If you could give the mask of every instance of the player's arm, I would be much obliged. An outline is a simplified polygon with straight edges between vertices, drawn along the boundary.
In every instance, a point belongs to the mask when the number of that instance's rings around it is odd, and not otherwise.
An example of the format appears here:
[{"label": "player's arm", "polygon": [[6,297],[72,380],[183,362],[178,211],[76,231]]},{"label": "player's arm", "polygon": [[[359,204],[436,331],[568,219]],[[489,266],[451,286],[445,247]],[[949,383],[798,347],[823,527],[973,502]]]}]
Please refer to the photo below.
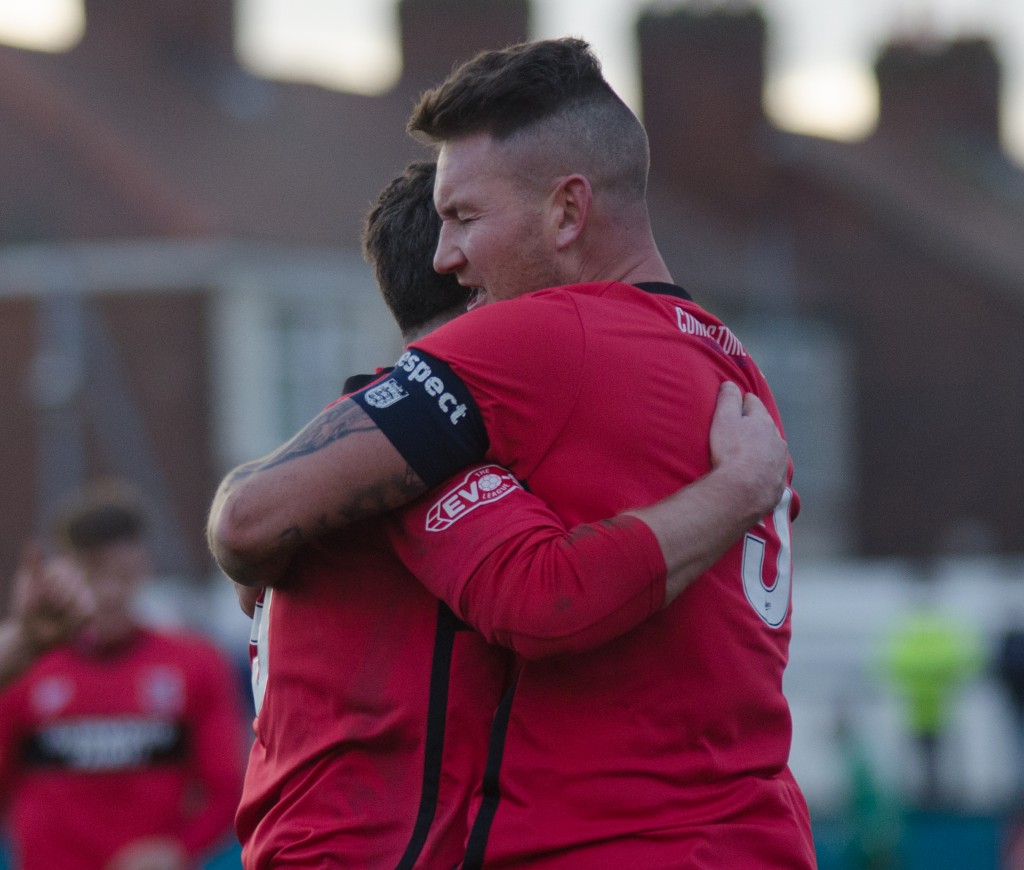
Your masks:
[{"label": "player's arm", "polygon": [[786,487],[790,462],[788,448],[771,416],[761,401],[752,393],[742,394],[737,386],[727,382],[722,385],[709,436],[713,471],[658,504],[626,512],[643,521],[655,535],[667,567],[666,601],[671,602],[690,582],[712,566],[745,532],[770,513],[779,502]]},{"label": "player's arm", "polygon": [[221,568],[233,581],[245,586],[272,586],[281,578],[297,549],[359,519],[374,516],[409,502],[427,488],[392,444],[360,407],[346,398],[324,410],[289,441],[265,457],[239,466],[227,475],[219,487],[211,507],[207,529],[209,547]]},{"label": "player's arm", "polygon": [[[522,489],[505,470],[497,466],[482,466],[456,478],[394,517],[392,544],[401,561],[426,587],[487,639],[529,658],[586,650],[610,639],[638,624],[661,607],[665,596],[665,564],[656,538],[643,522],[631,516],[568,529],[543,501]],[[477,507],[467,506],[467,497],[483,484],[498,501],[477,502]],[[449,527],[445,513],[451,509],[459,515]]]},{"label": "player's arm", "polygon": [[745,399],[732,384],[722,388],[710,435],[714,468],[709,474],[655,505],[569,531],[543,502],[511,483],[508,473],[493,466],[458,477],[402,513],[393,540],[399,556],[427,587],[487,638],[530,658],[588,650],[624,633],[673,600],[778,502],[784,488],[789,464],[787,448],[766,408],[752,396]]},{"label": "player's arm", "polygon": [[63,558],[46,560],[37,544],[30,544],[25,549],[15,576],[11,615],[0,623],[0,687],[4,686],[30,666],[42,653],[70,639],[92,615],[95,609],[94,597],[81,572],[68,560]]},{"label": "player's arm", "polygon": [[208,541],[212,553],[228,577],[244,586],[273,586],[284,576],[296,550],[310,543],[319,542],[350,523],[385,513],[408,502],[449,476],[482,460],[488,447],[487,434],[469,389],[445,363],[420,350],[403,353],[391,374],[326,408],[293,438],[266,457],[238,467],[224,479],[215,497],[208,522]]}]

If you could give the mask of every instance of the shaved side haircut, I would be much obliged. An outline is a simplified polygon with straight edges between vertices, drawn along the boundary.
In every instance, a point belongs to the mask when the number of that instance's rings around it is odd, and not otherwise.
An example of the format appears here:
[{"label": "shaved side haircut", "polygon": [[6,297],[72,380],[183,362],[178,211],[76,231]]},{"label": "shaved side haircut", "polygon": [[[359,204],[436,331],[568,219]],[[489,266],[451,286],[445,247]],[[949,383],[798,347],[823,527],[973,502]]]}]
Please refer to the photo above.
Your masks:
[{"label": "shaved side haircut", "polygon": [[484,51],[455,69],[443,83],[421,95],[407,125],[412,135],[437,144],[475,134],[484,133],[511,150],[527,150],[529,162],[545,166],[553,176],[578,172],[588,177],[598,195],[605,193],[628,199],[645,198],[649,161],[649,147],[643,125],[604,79],[600,62],[588,44],[576,37],[520,43],[501,50]]}]

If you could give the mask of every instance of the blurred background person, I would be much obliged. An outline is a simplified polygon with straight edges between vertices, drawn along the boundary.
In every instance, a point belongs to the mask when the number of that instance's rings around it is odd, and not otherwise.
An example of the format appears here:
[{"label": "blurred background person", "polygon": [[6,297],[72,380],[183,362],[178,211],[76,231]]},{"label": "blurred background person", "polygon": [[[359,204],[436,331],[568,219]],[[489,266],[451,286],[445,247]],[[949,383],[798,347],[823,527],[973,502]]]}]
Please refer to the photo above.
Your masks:
[{"label": "blurred background person", "polygon": [[1007,621],[1001,634],[997,636],[991,664],[991,671],[1001,687],[1011,710],[1014,733],[1014,775],[1005,828],[1002,861],[1003,870],[1022,870],[1024,866],[1024,611],[1015,606],[1009,613]]},{"label": "blurred background person", "polygon": [[134,613],[135,598],[151,574],[145,511],[137,494],[126,483],[111,481],[93,484],[69,502],[55,525],[55,541],[61,555],[78,568],[95,600],[95,615],[72,641],[45,655],[0,694],[0,784],[15,867],[25,870],[182,870],[198,865],[206,853],[226,840],[240,792],[243,730],[238,686],[224,657],[209,640],[181,632],[157,631],[140,623]]},{"label": "blurred background person", "polygon": [[901,702],[905,728],[918,749],[921,771],[916,791],[916,801],[921,807],[930,808],[947,802],[946,785],[943,773],[943,743],[949,730],[956,700],[968,683],[978,675],[985,661],[980,638],[971,626],[939,606],[930,569],[925,567],[917,579],[917,601],[893,627],[886,639],[881,665],[889,685]]},{"label": "blurred background person", "polygon": [[1024,614],[1018,610],[1013,613],[1012,618],[997,641],[992,663],[992,670],[1003,689],[1012,710],[1015,733],[1015,750],[1016,754],[1014,792],[1014,800],[1018,812],[1024,808],[1024,746]]}]

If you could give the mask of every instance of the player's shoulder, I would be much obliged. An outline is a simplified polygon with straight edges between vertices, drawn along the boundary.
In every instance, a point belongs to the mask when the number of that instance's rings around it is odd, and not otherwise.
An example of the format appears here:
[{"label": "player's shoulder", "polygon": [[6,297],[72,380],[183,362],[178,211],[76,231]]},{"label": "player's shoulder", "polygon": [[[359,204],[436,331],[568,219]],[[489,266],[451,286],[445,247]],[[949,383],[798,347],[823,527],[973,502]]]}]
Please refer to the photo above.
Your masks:
[{"label": "player's shoulder", "polygon": [[586,299],[611,298],[644,294],[641,290],[635,286],[617,281],[601,281],[599,282],[585,282],[549,287],[526,294],[511,301],[525,310],[532,310],[539,306],[548,307],[556,306],[565,311],[570,311],[585,303]]},{"label": "player's shoulder", "polygon": [[488,358],[496,354],[523,353],[528,349],[536,355],[543,355],[546,350],[571,345],[573,335],[581,332],[578,308],[568,288],[550,288],[474,309],[413,343],[417,347],[444,358],[449,355],[456,359]]}]

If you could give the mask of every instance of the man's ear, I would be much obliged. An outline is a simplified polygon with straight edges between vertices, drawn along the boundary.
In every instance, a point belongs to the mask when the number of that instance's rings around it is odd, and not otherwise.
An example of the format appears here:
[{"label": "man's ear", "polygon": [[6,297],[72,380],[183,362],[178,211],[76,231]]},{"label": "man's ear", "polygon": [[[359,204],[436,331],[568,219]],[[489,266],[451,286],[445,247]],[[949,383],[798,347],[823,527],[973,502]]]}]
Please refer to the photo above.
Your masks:
[{"label": "man's ear", "polygon": [[583,175],[573,174],[560,179],[553,192],[553,204],[556,210],[557,224],[555,228],[556,247],[560,250],[566,249],[578,240],[586,228],[591,208],[593,195],[589,181]]}]

